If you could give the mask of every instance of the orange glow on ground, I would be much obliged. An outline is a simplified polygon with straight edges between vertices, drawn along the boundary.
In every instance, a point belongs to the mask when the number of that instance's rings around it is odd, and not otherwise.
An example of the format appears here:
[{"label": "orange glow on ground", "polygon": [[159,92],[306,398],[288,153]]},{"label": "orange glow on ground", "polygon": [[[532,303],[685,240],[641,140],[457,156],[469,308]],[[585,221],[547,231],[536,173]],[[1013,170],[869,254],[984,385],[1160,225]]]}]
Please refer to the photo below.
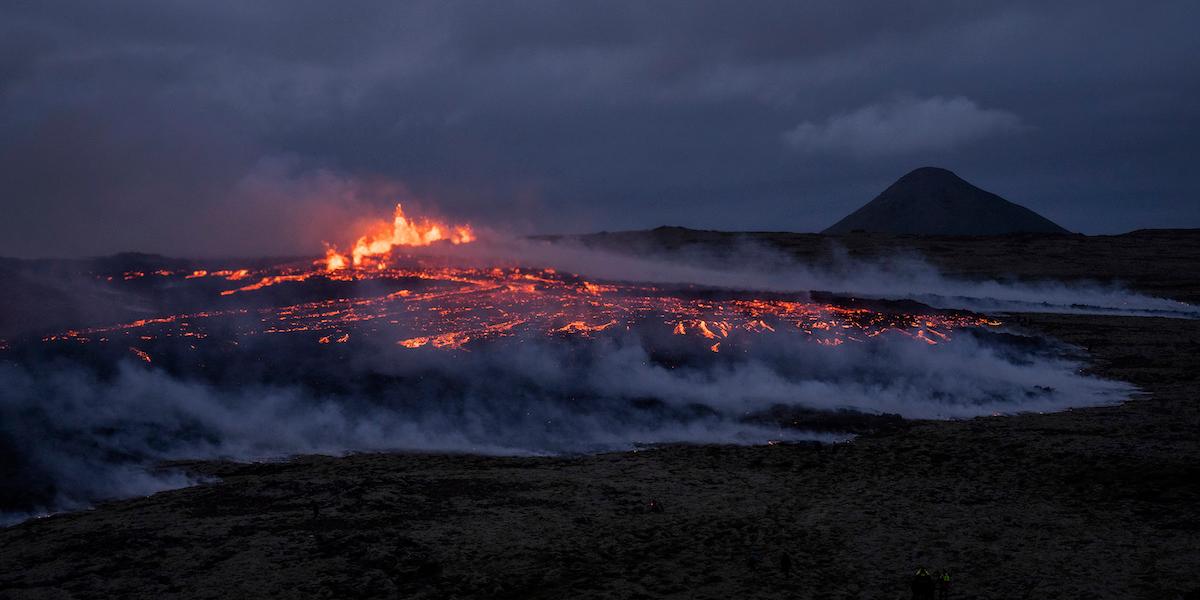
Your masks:
[{"label": "orange glow on ground", "polygon": [[[665,327],[664,333],[702,341],[707,349],[718,353],[758,336],[801,334],[809,341],[828,346],[859,342],[885,334],[903,336],[931,346],[949,340],[957,328],[998,326],[999,322],[978,315],[930,310],[924,313],[880,312],[865,308],[807,301],[757,297],[751,292],[736,293],[719,300],[702,298],[690,291],[636,283],[597,283],[550,269],[446,267],[428,264],[422,259],[389,254],[367,266],[327,270],[321,262],[309,269],[284,266],[253,270],[187,271],[168,276],[182,282],[202,277],[223,279],[234,284],[218,294],[231,300],[275,286],[343,286],[365,281],[377,282],[370,296],[354,296],[352,287],[327,299],[259,308],[232,308],[154,317],[110,326],[67,331],[42,338],[48,342],[86,343],[100,338],[142,343],[166,337],[204,339],[223,323],[237,323],[235,337],[310,332],[320,344],[348,343],[353,337],[392,336],[389,342],[407,348],[465,349],[471,342],[521,335],[591,337],[614,331]],[[276,294],[287,298],[287,289]]]}]

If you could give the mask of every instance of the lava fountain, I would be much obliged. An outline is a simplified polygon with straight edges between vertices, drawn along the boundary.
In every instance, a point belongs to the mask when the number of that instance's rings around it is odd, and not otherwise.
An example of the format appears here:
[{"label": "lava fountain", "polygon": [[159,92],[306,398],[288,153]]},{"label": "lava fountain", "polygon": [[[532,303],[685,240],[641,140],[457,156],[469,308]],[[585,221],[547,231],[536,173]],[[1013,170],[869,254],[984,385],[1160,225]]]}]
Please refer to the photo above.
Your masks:
[{"label": "lava fountain", "polygon": [[[398,203],[391,221],[380,221],[358,238],[348,255],[328,244],[325,258],[306,266],[285,264],[262,268],[171,270],[99,275],[116,286],[150,278],[155,285],[212,290],[214,282],[229,282],[199,311],[157,315],[121,323],[59,332],[43,337],[46,342],[118,341],[130,346],[158,339],[187,338],[191,344],[220,332],[229,337],[309,333],[318,343],[347,342],[352,335],[395,336],[393,343],[403,348],[465,349],[470,343],[511,336],[590,337],[606,332],[658,327],[677,336],[696,339],[714,354],[739,347],[754,337],[797,334],[825,347],[864,341],[881,335],[900,336],[931,346],[948,340],[955,329],[998,326],[1000,321],[970,313],[830,297],[819,303],[808,293],[787,294],[623,281],[591,281],[583,276],[544,268],[501,265],[486,267],[456,265],[432,252],[415,253],[416,248],[444,244],[468,244],[477,240],[472,227],[411,216]],[[268,288],[279,288],[265,308],[261,298],[237,299],[264,292]],[[307,289],[321,286],[323,297],[300,302],[288,300],[313,295]]]},{"label": "lava fountain", "polygon": [[340,270],[349,266],[362,267],[373,264],[384,269],[387,263],[380,258],[387,256],[396,246],[428,246],[437,242],[448,242],[452,244],[470,243],[476,239],[471,227],[466,225],[450,225],[424,218],[414,218],[404,212],[402,205],[398,203],[395,208],[392,222],[381,221],[370,227],[370,231],[357,239],[352,248],[349,260],[332,245],[327,245],[325,264],[327,270]]}]

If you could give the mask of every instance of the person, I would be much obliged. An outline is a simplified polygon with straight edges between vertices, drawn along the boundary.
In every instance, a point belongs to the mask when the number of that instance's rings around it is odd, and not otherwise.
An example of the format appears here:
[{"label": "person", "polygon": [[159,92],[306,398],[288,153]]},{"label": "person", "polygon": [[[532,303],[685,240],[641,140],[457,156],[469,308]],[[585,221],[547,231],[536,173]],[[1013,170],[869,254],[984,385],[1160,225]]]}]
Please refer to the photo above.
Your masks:
[{"label": "person", "polygon": [[657,499],[651,499],[648,504],[648,508],[649,512],[654,513],[662,513],[663,511],[662,506]]},{"label": "person", "polygon": [[792,561],[790,555],[786,552],[781,552],[779,562],[781,573],[786,577],[790,576],[792,565]]},{"label": "person", "polygon": [[950,576],[947,570],[943,569],[941,573],[938,577],[937,585],[938,595],[938,600],[948,600],[949,596]]},{"label": "person", "polygon": [[911,582],[913,600],[934,600],[934,581],[928,570],[922,566],[918,568]]}]

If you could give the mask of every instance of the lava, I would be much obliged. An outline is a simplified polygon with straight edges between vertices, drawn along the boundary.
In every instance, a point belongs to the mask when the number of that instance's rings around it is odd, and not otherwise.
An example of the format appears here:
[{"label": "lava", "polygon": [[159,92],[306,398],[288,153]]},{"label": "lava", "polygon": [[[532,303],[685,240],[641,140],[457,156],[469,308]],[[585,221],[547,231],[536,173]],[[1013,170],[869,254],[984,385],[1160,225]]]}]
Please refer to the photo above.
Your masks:
[{"label": "lava", "polygon": [[350,266],[359,267],[375,264],[378,268],[386,268],[385,258],[389,256],[393,248],[400,246],[428,246],[437,242],[448,242],[454,244],[468,243],[475,240],[475,234],[469,225],[450,225],[428,219],[411,217],[405,214],[402,205],[398,203],[395,208],[391,223],[381,221],[370,228],[370,232],[358,238],[350,251],[350,261],[333,246],[328,246],[324,263],[327,270],[340,270]]},{"label": "lava", "polygon": [[[476,239],[471,227],[411,217],[397,204],[391,223],[381,222],[358,239],[348,257],[329,245],[324,258],[307,264],[285,264],[262,268],[136,271],[95,275],[115,286],[153,275],[156,282],[173,289],[197,286],[213,296],[205,310],[153,316],[107,326],[75,329],[43,336],[44,343],[140,343],[183,337],[192,345],[208,338],[236,344],[242,336],[275,335],[309,335],[321,345],[350,343],[351,337],[379,340],[405,348],[467,349],[475,342],[515,336],[592,337],[622,330],[651,334],[660,327],[664,336],[696,340],[713,353],[725,353],[759,337],[798,334],[815,343],[831,347],[885,335],[903,336],[931,346],[949,340],[954,329],[1000,325],[980,315],[931,310],[909,312],[807,300],[807,294],[792,295],[612,281],[597,282],[549,268],[498,266],[479,268],[452,266],[425,253],[413,254],[405,249],[437,243],[462,244]],[[269,307],[255,293],[272,286],[281,286]],[[298,295],[319,300],[290,303],[282,299]],[[227,281],[226,289],[213,290],[213,281]],[[147,362],[150,356],[137,349],[134,353]]]},{"label": "lava", "polygon": [[[320,344],[347,343],[353,331],[369,338],[391,337],[391,343],[407,348],[467,349],[472,342],[515,336],[592,337],[618,330],[650,331],[660,326],[664,335],[700,340],[711,352],[722,352],[756,337],[800,333],[815,343],[830,346],[863,341],[885,334],[904,336],[930,345],[949,340],[954,329],[995,325],[1000,323],[975,314],[936,311],[900,312],[810,301],[773,294],[722,291],[717,298],[710,289],[621,282],[595,282],[555,270],[512,267],[466,268],[431,264],[428,259],[391,253],[370,265],[331,270],[318,266],[303,271],[287,265],[254,271],[180,272],[169,277],[180,285],[213,276],[235,283],[248,279],[255,282],[218,291],[213,306],[272,286],[343,285],[348,293],[339,297],[259,308],[237,307],[152,317],[108,326],[76,329],[43,337],[45,342],[140,341],[174,338],[204,339],[214,335],[226,338],[232,325],[233,337],[281,334],[312,334]],[[360,296],[365,281],[381,285]]]}]

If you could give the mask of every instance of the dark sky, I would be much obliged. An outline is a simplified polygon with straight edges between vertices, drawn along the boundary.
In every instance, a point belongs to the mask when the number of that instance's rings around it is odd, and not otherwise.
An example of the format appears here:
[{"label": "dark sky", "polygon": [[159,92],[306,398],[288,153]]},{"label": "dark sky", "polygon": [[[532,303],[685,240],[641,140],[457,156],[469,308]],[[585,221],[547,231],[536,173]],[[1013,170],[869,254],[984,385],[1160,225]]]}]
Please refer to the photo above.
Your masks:
[{"label": "dark sky", "polygon": [[9,0],[0,6],[0,256],[71,256],[138,250],[180,255],[226,255],[320,251],[321,239],[344,243],[356,218],[383,215],[398,198],[453,218],[523,232],[570,232],[677,225],[714,229],[819,230],[870,199],[890,182],[916,166],[939,165],[1079,232],[1110,233],[1145,227],[1200,227],[1200,2],[1050,1],[629,2],[523,2],[89,1]]}]

